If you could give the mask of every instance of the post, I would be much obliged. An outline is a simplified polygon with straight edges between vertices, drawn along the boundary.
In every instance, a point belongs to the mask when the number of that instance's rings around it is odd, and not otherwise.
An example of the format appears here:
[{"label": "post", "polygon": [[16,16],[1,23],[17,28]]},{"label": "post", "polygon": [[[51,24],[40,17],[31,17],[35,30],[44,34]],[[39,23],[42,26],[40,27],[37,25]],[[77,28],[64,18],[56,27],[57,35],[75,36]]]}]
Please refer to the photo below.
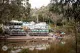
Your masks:
[{"label": "post", "polygon": [[37,15],[37,24],[39,20],[38,17],[38,13]]}]

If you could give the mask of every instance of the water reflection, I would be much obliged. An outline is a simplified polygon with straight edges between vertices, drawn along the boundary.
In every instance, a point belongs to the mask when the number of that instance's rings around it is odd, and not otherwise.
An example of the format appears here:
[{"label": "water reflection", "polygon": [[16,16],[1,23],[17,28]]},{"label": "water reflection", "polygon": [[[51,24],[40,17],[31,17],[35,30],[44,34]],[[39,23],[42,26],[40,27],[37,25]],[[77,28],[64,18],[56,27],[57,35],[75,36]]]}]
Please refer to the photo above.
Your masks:
[{"label": "water reflection", "polygon": [[[49,45],[48,41],[44,40],[43,42],[40,40],[37,41],[33,40],[20,41],[11,40],[13,41],[9,40],[0,40],[0,52],[3,53],[17,53],[21,51],[21,49],[28,48],[26,49],[33,50],[35,49],[40,50],[47,50],[45,49],[49,48],[50,45]],[[4,45],[8,47],[8,50],[7,51],[3,51],[2,47],[4,46]]]}]

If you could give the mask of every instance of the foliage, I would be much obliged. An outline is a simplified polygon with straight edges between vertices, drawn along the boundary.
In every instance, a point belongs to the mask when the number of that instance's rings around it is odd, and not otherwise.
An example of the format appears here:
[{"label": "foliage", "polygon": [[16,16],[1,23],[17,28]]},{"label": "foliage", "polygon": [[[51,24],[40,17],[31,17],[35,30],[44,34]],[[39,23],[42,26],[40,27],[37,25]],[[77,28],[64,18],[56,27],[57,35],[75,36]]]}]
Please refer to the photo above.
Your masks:
[{"label": "foliage", "polygon": [[[11,3],[9,3],[9,1],[7,0],[4,1],[4,0],[2,0],[3,2],[0,3],[0,21],[2,21],[0,23],[2,22],[8,21],[13,19],[24,20],[24,19],[27,19],[29,17],[29,14],[30,14],[30,4],[28,2],[27,5],[29,6],[26,8],[22,6],[21,7],[22,3],[21,3],[22,0],[15,0],[15,1],[13,1],[11,0]],[[7,1],[5,2],[5,1]]]},{"label": "foliage", "polygon": [[62,15],[66,17],[65,18],[69,19],[67,20],[73,19],[77,19],[78,22],[80,18],[79,19],[80,14],[79,16],[80,12],[80,8],[79,4],[80,6],[80,1],[78,0],[74,1],[76,0],[67,0],[63,1],[65,0],[60,0],[60,2],[58,2],[54,0],[51,0],[55,2],[56,3],[51,3],[50,9],[48,9],[52,12],[60,14],[64,14]]},{"label": "foliage", "polygon": [[24,49],[19,53],[28,53],[28,49]]},{"label": "foliage", "polygon": [[[51,4],[50,4],[51,6],[50,6],[50,9],[49,9],[52,13],[56,13],[56,14],[63,14],[63,19],[62,19],[63,27],[66,27],[64,28],[65,30],[68,31],[68,35],[70,31],[70,34],[73,33],[73,34],[75,33],[75,37],[77,37],[80,38],[78,33],[77,30],[78,30],[78,27],[77,26],[80,25],[80,0],[65,0],[65,1],[64,0],[60,0],[60,2],[57,2],[56,0],[51,0],[52,1]],[[79,43],[76,43],[77,46],[76,46],[76,49],[78,48],[79,49],[80,47],[77,47],[78,46],[80,45]],[[79,42],[79,41],[77,41],[77,40],[80,40],[76,38],[76,42]],[[78,50],[79,53],[80,51]],[[67,19],[65,20],[65,19]],[[66,21],[66,20],[68,20]],[[53,2],[54,1],[54,2]],[[72,31],[72,32],[71,32]]]}]

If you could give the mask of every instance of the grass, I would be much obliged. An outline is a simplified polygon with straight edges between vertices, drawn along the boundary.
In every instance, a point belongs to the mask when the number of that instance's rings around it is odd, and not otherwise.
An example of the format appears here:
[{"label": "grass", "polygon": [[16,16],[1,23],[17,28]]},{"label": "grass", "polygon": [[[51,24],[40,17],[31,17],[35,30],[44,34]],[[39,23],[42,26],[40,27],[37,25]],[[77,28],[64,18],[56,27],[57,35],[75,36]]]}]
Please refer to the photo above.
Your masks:
[{"label": "grass", "polygon": [[70,39],[66,41],[66,44],[62,44],[60,43],[54,44],[55,42],[51,44],[50,48],[48,48],[45,50],[39,50],[33,49],[35,50],[31,51],[27,49],[23,49],[21,53],[75,53],[75,49],[74,51],[75,45],[74,40],[70,38]]}]

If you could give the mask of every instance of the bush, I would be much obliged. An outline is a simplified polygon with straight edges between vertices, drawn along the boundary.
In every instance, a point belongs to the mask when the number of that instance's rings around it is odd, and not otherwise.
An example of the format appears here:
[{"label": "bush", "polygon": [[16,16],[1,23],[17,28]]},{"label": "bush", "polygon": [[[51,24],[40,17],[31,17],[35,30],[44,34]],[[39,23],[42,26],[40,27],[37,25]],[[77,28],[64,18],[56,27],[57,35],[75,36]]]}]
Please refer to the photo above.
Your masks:
[{"label": "bush", "polygon": [[24,49],[19,53],[28,53],[28,49]]}]

